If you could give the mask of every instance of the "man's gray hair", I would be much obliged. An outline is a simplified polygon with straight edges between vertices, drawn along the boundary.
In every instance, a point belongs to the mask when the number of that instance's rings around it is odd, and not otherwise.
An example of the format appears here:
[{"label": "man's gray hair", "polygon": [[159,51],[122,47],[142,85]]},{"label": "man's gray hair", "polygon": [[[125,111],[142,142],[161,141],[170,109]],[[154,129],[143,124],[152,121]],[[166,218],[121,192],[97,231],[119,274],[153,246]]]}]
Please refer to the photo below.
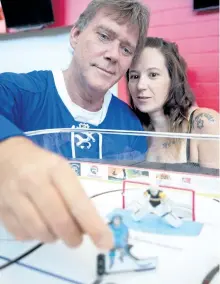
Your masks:
[{"label": "man's gray hair", "polygon": [[148,7],[137,0],[92,0],[88,5],[86,9],[83,11],[74,26],[82,31],[86,27],[94,17],[99,10],[105,8],[109,8],[113,10],[117,16],[117,22],[127,21],[138,26],[139,30],[139,37],[136,49],[134,58],[137,57],[144,46],[145,39],[149,26],[150,13]]}]

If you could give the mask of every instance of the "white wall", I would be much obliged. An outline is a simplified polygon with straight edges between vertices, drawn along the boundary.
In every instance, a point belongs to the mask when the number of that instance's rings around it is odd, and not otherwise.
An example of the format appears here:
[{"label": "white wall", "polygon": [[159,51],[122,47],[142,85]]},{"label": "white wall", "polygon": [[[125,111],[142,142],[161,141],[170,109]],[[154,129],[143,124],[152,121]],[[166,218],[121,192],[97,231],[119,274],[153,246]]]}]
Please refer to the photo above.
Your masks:
[{"label": "white wall", "polygon": [[33,70],[57,68],[66,68],[71,60],[71,51],[69,43],[69,32],[70,28],[65,28],[61,29],[48,29],[41,31],[37,31],[19,32],[15,34],[0,35],[0,72],[10,71],[17,72],[27,72]]},{"label": "white wall", "polygon": [[[72,52],[69,42],[69,34],[71,27],[67,27],[61,28],[48,29],[40,31],[35,31],[21,32],[13,34],[0,35],[0,73],[5,72],[26,72],[34,70],[63,69],[65,69],[69,64],[71,60]],[[117,84],[112,89],[113,93],[117,96]]]}]

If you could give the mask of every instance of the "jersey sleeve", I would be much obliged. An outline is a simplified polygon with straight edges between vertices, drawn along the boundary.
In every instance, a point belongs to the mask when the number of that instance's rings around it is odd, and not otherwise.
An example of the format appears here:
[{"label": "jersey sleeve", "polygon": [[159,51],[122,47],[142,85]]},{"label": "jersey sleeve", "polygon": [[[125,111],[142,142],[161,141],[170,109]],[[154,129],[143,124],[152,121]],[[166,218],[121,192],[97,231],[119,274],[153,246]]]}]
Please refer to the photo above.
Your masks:
[{"label": "jersey sleeve", "polygon": [[18,87],[13,80],[13,73],[2,73],[0,76],[0,130],[1,128],[0,135],[0,141],[1,141],[10,137],[17,136],[25,136],[25,135],[20,127],[21,125],[20,116],[21,118],[21,100],[22,102],[21,92]]},{"label": "jersey sleeve", "polygon": [[0,135],[0,142],[8,138],[18,136],[22,136],[26,137],[26,136],[22,130],[20,129],[13,123],[2,115],[0,115],[0,130],[1,128]]}]

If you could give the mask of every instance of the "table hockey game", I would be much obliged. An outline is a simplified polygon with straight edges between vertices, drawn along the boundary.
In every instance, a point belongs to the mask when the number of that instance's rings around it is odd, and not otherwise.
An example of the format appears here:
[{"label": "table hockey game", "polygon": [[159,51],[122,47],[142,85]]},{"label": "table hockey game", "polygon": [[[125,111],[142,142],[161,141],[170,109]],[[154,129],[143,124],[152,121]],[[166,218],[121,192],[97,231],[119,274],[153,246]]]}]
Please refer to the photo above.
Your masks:
[{"label": "table hockey game", "polygon": [[[166,171],[90,163],[78,162],[71,162],[70,165],[78,175],[83,186],[107,223],[114,216],[121,216],[129,232],[129,243],[132,248],[130,252],[131,258],[125,258],[123,262],[119,260],[120,256],[116,254],[113,268],[106,267],[107,273],[100,278],[97,274],[97,256],[103,253],[98,250],[86,236],[80,248],[70,249],[61,242],[37,247],[38,243],[34,242],[16,242],[2,226],[0,229],[0,266],[10,262],[34,248],[35,250],[0,271],[0,284],[62,284],[66,283],[87,284],[98,283],[102,284],[137,283],[144,283],[159,284],[163,283],[176,284],[198,284],[202,283],[219,284],[220,245],[220,205],[219,178],[215,176],[210,176],[195,174],[178,173]],[[140,207],[143,200],[143,194],[151,183],[157,184],[160,189],[172,202],[172,207],[176,215],[180,217],[181,225],[177,229],[154,214],[148,213],[139,223],[132,219],[135,205]],[[109,254],[105,252],[107,266]],[[140,269],[145,267],[150,264],[150,269]]]},{"label": "table hockey game", "polygon": [[[147,283],[156,284],[219,284],[220,245],[220,187],[219,172],[195,170],[192,168],[182,171],[175,164],[172,169],[165,167],[153,167],[151,163],[142,165],[131,163],[108,163],[104,161],[89,160],[85,161],[67,156],[62,151],[69,147],[85,147],[90,148],[96,139],[91,139],[93,132],[97,133],[98,129],[89,129],[89,133],[82,129],[59,129],[35,131],[26,134],[46,149],[60,153],[67,159],[71,168],[77,175],[83,187],[103,218],[112,230],[115,240],[115,248],[108,252],[99,251],[86,235],[82,244],[76,248],[69,248],[60,241],[50,244],[40,244],[36,242],[17,242],[0,223],[0,284],[62,284],[66,283],[85,284],[131,284],[136,283],[143,284]],[[99,136],[109,135],[140,135],[132,132],[119,133],[112,130],[99,130]],[[80,137],[81,132],[87,135],[85,139],[80,139],[78,145],[72,138]],[[195,139],[219,139],[219,137],[199,137]],[[162,135],[157,133],[143,133],[141,135]],[[180,138],[192,138],[184,134]],[[79,134],[74,136],[73,132]],[[166,137],[170,137],[169,132]]]}]

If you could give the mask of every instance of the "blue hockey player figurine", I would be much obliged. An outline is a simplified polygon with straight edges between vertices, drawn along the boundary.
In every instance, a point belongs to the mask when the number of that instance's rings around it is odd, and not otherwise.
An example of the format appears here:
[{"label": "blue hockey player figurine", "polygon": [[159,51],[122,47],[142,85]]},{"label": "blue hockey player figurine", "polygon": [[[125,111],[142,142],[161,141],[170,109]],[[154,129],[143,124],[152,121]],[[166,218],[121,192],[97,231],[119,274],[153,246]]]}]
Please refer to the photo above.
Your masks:
[{"label": "blue hockey player figurine", "polygon": [[[100,276],[117,273],[135,272],[142,271],[155,270],[157,263],[157,257],[152,257],[140,258],[136,255],[133,254],[134,244],[129,244],[129,229],[124,222],[123,218],[120,214],[116,213],[110,219],[109,224],[108,222],[109,227],[112,231],[114,239],[114,247],[109,251],[107,255],[102,253],[98,254],[97,261],[97,274]],[[119,260],[119,264],[117,261],[115,260]]]},{"label": "blue hockey player figurine", "polygon": [[129,255],[129,251],[128,238],[129,234],[127,226],[123,223],[122,217],[120,215],[116,215],[114,216],[113,216],[109,224],[110,229],[113,231],[114,239],[114,244],[115,242],[114,248],[110,251],[109,255],[110,259],[110,268],[113,266],[115,259],[116,252],[119,251],[120,253],[120,260],[123,261],[125,255]]}]

